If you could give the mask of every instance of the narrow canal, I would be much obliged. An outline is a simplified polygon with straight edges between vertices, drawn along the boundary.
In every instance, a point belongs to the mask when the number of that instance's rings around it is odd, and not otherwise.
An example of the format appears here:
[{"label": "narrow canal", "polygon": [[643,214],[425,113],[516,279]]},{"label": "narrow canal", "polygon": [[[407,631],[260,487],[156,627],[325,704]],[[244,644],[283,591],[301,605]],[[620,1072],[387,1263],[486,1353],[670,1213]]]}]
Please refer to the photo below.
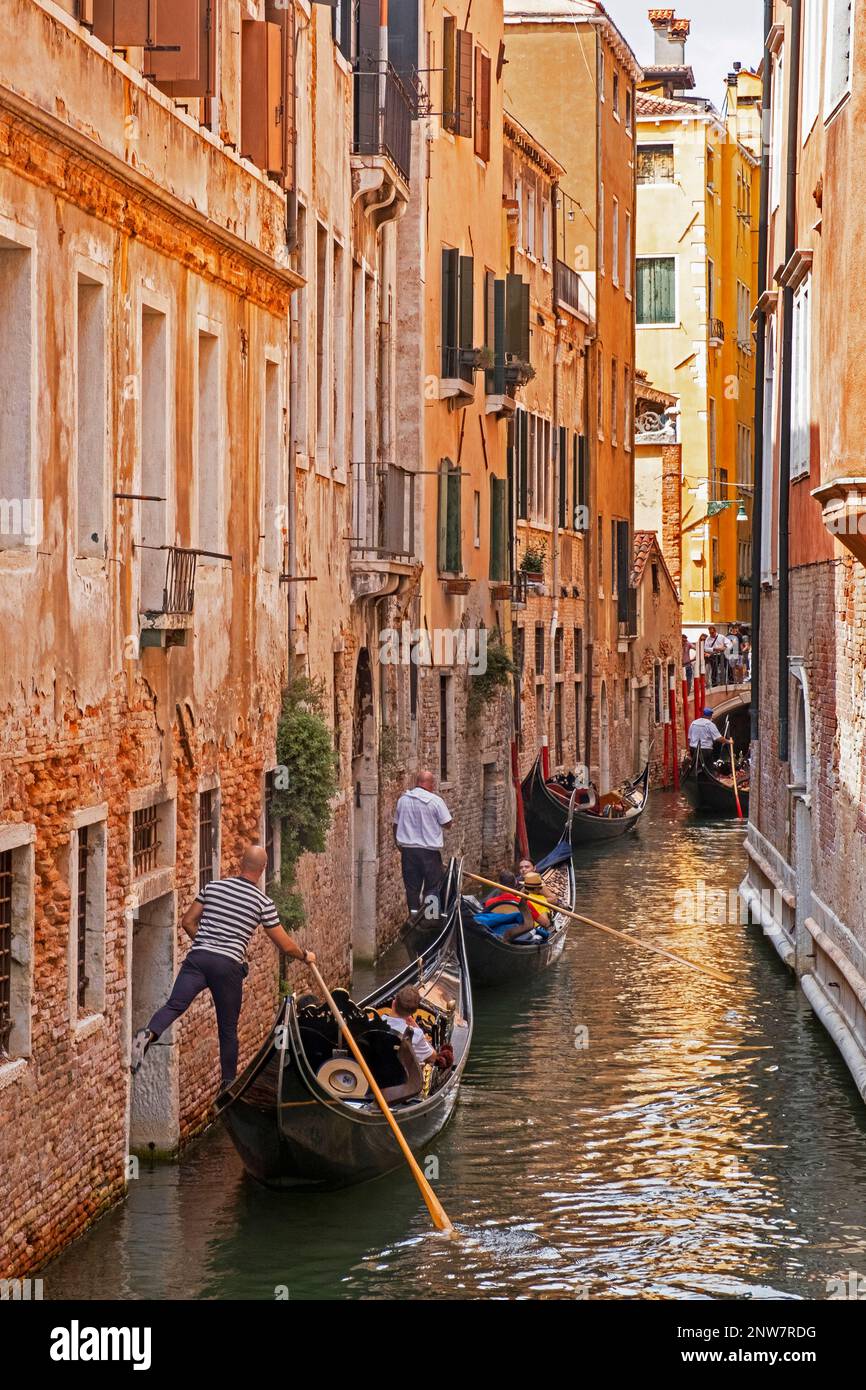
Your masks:
[{"label": "narrow canal", "polygon": [[[591,915],[729,971],[736,983],[725,986],[588,929],[574,927],[563,960],[536,986],[505,995],[477,994],[475,1039],[456,1116],[435,1147],[438,1193],[462,1236],[456,1242],[433,1236],[412,1179],[401,1173],[354,1191],[298,1199],[266,1193],[246,1179],[229,1140],[216,1128],[176,1166],[142,1170],[126,1201],[44,1273],[46,1298],[273,1299],[277,1289],[291,1298],[827,1298],[831,1280],[866,1275],[866,1113],[839,1056],[757,928],[702,919],[701,890],[734,890],[744,871],[743,832],[736,824],[700,824],[674,796],[657,794],[635,840],[577,858],[580,904]],[[382,962],[383,978],[403,959]],[[700,900],[688,914],[686,893]]]}]

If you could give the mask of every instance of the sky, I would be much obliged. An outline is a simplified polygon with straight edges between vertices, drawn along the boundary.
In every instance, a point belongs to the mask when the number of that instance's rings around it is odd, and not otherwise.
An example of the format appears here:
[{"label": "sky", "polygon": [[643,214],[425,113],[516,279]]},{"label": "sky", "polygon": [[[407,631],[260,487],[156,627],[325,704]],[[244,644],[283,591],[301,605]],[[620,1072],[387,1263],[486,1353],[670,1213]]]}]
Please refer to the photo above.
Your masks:
[{"label": "sky", "polygon": [[[693,67],[696,81],[695,94],[709,97],[718,108],[722,101],[724,77],[735,60],[754,68],[761,56],[764,0],[682,0],[675,8],[677,17],[691,19],[692,27],[686,50],[686,60]],[[650,5],[649,0],[603,0],[606,9],[630,44],[639,62],[650,63],[653,56],[653,34],[647,15]]]}]

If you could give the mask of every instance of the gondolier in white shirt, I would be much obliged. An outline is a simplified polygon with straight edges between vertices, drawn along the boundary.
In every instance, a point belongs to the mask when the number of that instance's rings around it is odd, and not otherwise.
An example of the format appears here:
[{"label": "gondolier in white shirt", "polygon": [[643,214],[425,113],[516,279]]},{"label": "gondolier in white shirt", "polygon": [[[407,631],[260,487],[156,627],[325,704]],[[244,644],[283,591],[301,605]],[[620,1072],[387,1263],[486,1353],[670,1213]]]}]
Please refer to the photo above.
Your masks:
[{"label": "gondolier in white shirt", "polygon": [[316,956],[302,947],[282,929],[275,904],[258,886],[268,860],[265,848],[253,844],[244,850],[239,874],[207,883],[181,918],[181,925],[193,943],[180,969],[168,1000],[153,1016],[147,1026],[137,1031],[132,1043],[130,1068],[134,1075],[139,1069],[149,1048],[174,1021],[186,1012],[196,996],[208,988],[216,1010],[221,1070],[221,1091],[235,1079],[238,1055],[237,1026],[242,1002],[243,982],[247,974],[246,955],[250,939],[259,925],[282,951],[300,961],[315,964]]},{"label": "gondolier in white shirt", "polygon": [[410,913],[417,911],[424,903],[425,897],[437,897],[443,875],[443,867],[441,851],[444,845],[444,830],[452,825],[452,816],[444,800],[434,792],[435,781],[431,772],[423,769],[417,776],[415,786],[400,797],[397,803],[394,819],[395,841],[401,853],[403,879]]},{"label": "gondolier in white shirt", "polygon": [[693,751],[699,748],[704,751],[712,750],[717,742],[731,743],[732,739],[726,739],[713,721],[713,710],[708,707],[703,710],[702,717],[694,719],[689,727],[688,735],[689,747]]}]

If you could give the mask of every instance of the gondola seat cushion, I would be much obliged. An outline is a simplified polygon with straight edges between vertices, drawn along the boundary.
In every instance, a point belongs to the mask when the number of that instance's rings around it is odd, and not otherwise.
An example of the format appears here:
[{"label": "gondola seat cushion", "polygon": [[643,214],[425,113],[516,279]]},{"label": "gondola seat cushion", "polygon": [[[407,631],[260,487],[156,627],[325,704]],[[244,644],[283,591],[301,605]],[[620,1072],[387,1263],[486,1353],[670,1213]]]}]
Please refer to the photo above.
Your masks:
[{"label": "gondola seat cushion", "polygon": [[[379,1016],[370,1011],[361,1011],[351,1000],[345,991],[333,990],[334,998],[364,1058],[380,1086],[399,1085],[405,1081],[405,1073],[398,1057],[399,1037]],[[327,1005],[310,1005],[299,1011],[298,1018],[301,1039],[307,1060],[312,1070],[317,1073],[323,1064],[332,1058],[334,1050],[346,1044]]]}]

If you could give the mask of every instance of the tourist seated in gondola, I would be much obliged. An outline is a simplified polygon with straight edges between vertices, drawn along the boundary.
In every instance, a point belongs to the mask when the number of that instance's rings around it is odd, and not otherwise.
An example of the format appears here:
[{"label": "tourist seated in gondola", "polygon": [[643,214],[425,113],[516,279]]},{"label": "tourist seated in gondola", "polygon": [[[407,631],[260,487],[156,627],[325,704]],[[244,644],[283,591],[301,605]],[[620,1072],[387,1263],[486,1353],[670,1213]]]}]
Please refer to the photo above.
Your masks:
[{"label": "tourist seated in gondola", "polygon": [[433,1047],[415,1015],[422,1002],[420,991],[414,985],[405,985],[399,990],[392,1003],[392,1012],[384,1016],[386,1024],[394,1031],[401,1035],[410,1033],[413,1052],[416,1060],[421,1068],[428,1064],[446,1070],[453,1065],[453,1051],[447,1044],[438,1050]]},{"label": "tourist seated in gondola", "polygon": [[[503,886],[485,899],[481,913],[474,920],[502,941],[513,944],[532,944],[536,941],[545,939],[549,915],[545,908],[522,897],[518,889],[515,875],[506,869],[498,875],[498,882]],[[538,881],[543,893],[543,884],[539,875],[530,872],[527,877]],[[536,886],[533,882],[533,892]]]}]

